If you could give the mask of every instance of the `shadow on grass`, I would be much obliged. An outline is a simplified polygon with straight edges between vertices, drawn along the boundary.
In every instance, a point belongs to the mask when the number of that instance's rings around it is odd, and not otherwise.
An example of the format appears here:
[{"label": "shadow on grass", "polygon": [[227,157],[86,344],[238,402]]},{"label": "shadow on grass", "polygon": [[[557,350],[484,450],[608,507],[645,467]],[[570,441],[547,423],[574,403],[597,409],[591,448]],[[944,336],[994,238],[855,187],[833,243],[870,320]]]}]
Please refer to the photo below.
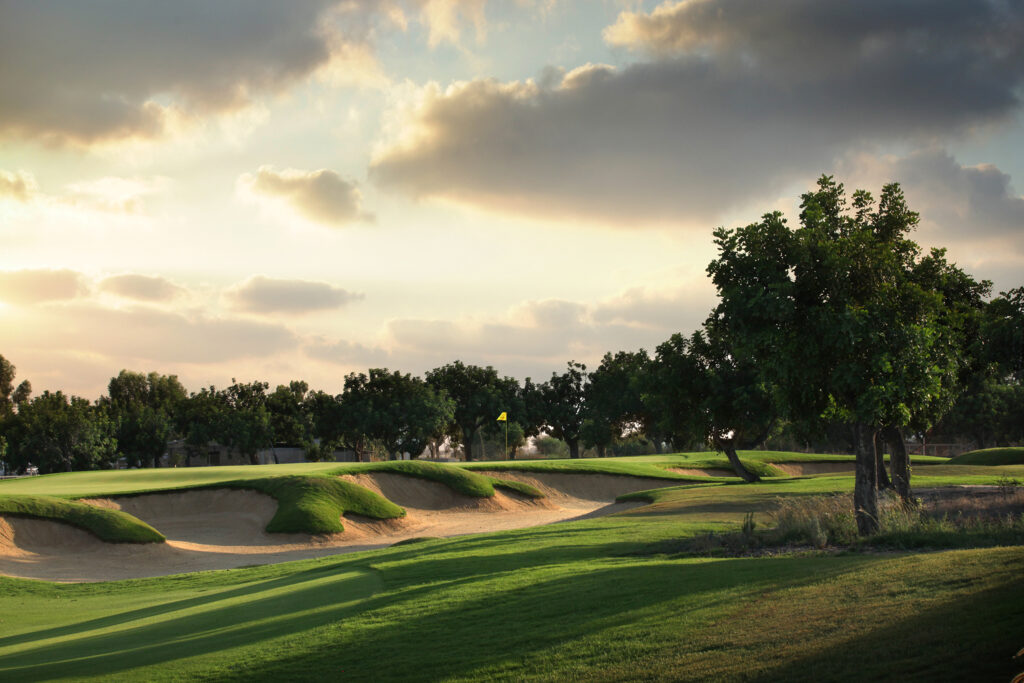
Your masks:
[{"label": "shadow on grass", "polygon": [[[657,614],[683,614],[688,628],[700,628],[718,610],[735,599],[734,590],[752,598],[767,589],[782,589],[837,577],[870,560],[853,558],[845,562],[818,562],[817,571],[807,571],[806,562],[780,561],[759,564],[739,559],[707,563],[650,562],[573,569],[572,573],[528,569],[518,578],[514,573],[472,586],[463,595],[439,588],[429,602],[440,607],[418,615],[408,613],[404,596],[374,599],[375,614],[363,613],[377,626],[356,628],[340,623],[332,637],[285,658],[258,662],[231,672],[230,680],[315,680],[323,677],[325,671],[341,669],[354,680],[432,680],[450,677],[487,675],[479,670],[511,661],[527,662],[539,652],[552,651],[612,630],[633,628],[636,623]],[[544,677],[544,671],[529,672]],[[400,629],[393,620],[400,618]]]},{"label": "shadow on grass", "polygon": [[827,681],[875,680],[922,681],[1008,681],[1016,674],[1024,671],[1024,660],[1013,661],[1014,654],[1024,645],[1024,580],[1002,585],[925,610],[867,633],[751,676],[750,680],[773,681],[804,680]]},{"label": "shadow on grass", "polygon": [[[380,587],[380,578],[367,570],[337,572],[328,567],[220,593],[184,600],[55,629],[17,636],[16,640],[61,639],[5,656],[0,662],[0,677],[21,680],[43,680],[75,675],[108,675],[131,668],[176,660],[257,642],[285,634],[302,632],[358,611],[360,602],[372,596]],[[116,629],[105,633],[95,633],[104,629]]]}]

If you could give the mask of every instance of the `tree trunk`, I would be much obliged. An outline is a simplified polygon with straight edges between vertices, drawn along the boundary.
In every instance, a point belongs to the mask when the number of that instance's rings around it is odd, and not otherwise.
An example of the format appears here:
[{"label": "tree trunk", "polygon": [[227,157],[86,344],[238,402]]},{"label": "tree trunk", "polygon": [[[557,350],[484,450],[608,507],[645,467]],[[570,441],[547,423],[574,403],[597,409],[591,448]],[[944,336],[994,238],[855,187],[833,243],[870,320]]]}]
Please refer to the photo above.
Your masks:
[{"label": "tree trunk", "polygon": [[893,425],[885,429],[882,433],[890,448],[890,464],[894,486],[904,505],[910,505],[912,501],[910,483],[910,459],[900,430]]},{"label": "tree trunk", "polygon": [[722,439],[717,444],[725,453],[736,474],[746,482],[750,483],[760,481],[760,477],[746,468],[741,461],[737,453],[733,439]]},{"label": "tree trunk", "polygon": [[596,448],[597,457],[602,458],[606,457],[606,446],[603,444],[598,444],[594,447]]},{"label": "tree trunk", "polygon": [[271,447],[273,459],[275,465],[280,464],[279,461],[276,451],[276,449],[274,445],[271,446]]},{"label": "tree trunk", "polygon": [[859,535],[869,535],[878,531],[879,526],[875,469],[875,461],[873,430],[868,425],[859,423],[854,426],[855,440],[856,464],[854,499],[855,513]]},{"label": "tree trunk", "polygon": [[565,441],[568,445],[570,453],[570,458],[574,459],[578,459],[580,457],[579,446],[579,439],[569,439]]},{"label": "tree trunk", "polygon": [[478,429],[477,434],[479,439],[480,445],[480,458],[487,460],[487,454],[486,447],[482,431],[482,429]]},{"label": "tree trunk", "polygon": [[469,462],[473,460],[473,437],[474,439],[476,428],[468,430],[463,429],[463,445],[465,461]]},{"label": "tree trunk", "polygon": [[875,433],[873,438],[876,462],[876,487],[878,490],[893,489],[893,485],[889,478],[884,462],[885,442],[881,431]]}]

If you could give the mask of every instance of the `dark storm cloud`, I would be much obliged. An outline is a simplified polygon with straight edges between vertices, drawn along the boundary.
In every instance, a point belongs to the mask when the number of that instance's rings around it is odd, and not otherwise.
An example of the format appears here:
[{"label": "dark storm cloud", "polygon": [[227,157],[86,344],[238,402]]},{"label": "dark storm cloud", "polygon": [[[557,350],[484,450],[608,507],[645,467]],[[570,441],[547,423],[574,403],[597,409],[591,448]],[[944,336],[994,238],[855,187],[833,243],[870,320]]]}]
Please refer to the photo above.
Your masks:
[{"label": "dark storm cloud", "polygon": [[1024,199],[1012,185],[1010,176],[993,165],[964,166],[943,149],[928,149],[898,158],[860,158],[847,162],[841,170],[860,185],[897,180],[904,189],[909,203],[921,216],[923,237],[936,244],[956,243],[987,244],[994,247],[1003,256],[1013,253],[1024,254]]},{"label": "dark storm cloud", "polygon": [[255,93],[277,91],[326,63],[331,55],[332,35],[323,25],[325,10],[338,2],[331,0],[272,1],[268,0],[177,0],[173,2],[110,0],[80,2],[72,0],[4,1],[0,28],[0,133],[84,143],[135,136],[154,136],[164,131],[163,105],[173,103],[190,112],[204,113],[229,110],[248,103]]},{"label": "dark storm cloud", "polygon": [[490,208],[546,216],[569,216],[619,224],[672,221],[683,217],[705,221],[745,200],[770,198],[792,181],[829,169],[837,155],[862,144],[920,141],[964,134],[975,126],[1003,120],[1017,108],[1024,67],[1024,3],[963,3],[951,8],[911,1],[856,3],[795,1],[776,3],[709,0],[667,6],[645,16],[666,26],[643,33],[622,19],[605,34],[612,42],[654,53],[653,59],[619,70],[590,64],[559,79],[548,74],[539,84],[478,80],[429,93],[408,122],[416,134],[382,152],[371,166],[371,176],[379,185],[419,197],[440,197]]}]

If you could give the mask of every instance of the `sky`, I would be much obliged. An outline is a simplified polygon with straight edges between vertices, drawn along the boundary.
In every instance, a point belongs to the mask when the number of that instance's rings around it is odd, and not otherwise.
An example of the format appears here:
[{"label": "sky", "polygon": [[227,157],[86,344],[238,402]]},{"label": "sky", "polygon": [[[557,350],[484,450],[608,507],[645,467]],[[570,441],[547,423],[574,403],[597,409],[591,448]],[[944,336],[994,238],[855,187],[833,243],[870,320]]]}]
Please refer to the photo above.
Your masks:
[{"label": "sky", "polygon": [[747,224],[776,209],[795,222],[800,198],[823,172],[877,196],[884,183],[899,181],[922,221],[914,237],[924,247],[946,247],[950,259],[1000,292],[1024,282],[1024,1],[929,2],[917,0],[682,0],[657,3],[602,0],[222,0],[94,0],[0,0],[0,351],[34,387],[98,397],[121,369],[177,375],[190,390],[238,381],[304,379],[314,388],[339,392],[346,374],[378,366],[418,374],[458,359],[541,381],[573,359],[594,367],[606,351],[652,349],[674,333],[696,330],[716,301],[704,269],[715,256],[712,229]]}]

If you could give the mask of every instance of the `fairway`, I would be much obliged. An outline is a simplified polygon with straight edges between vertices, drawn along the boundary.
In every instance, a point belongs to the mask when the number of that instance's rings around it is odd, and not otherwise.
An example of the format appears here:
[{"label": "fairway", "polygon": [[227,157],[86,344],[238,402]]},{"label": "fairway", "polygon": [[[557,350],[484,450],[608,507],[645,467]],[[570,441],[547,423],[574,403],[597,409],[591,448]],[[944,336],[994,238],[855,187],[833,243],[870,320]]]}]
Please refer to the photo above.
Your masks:
[{"label": "fairway", "polygon": [[[328,472],[399,505],[408,513],[391,521],[343,517],[345,533],[362,543],[343,548],[299,534],[273,534],[264,529],[279,505],[267,494],[244,488],[191,488],[231,472],[211,472],[197,480],[174,472],[119,473],[119,480],[70,474],[12,482],[38,495],[50,479],[65,496],[71,491],[148,521],[169,540],[165,544],[107,544],[76,528],[66,571],[97,553],[107,553],[110,566],[154,566],[170,576],[100,583],[52,583],[0,577],[0,678],[7,680],[82,679],[127,680],[308,680],[346,676],[358,680],[760,680],[892,678],[915,680],[1007,680],[1024,667],[1012,658],[1024,643],[1024,583],[1018,571],[1024,555],[1020,546],[958,550],[841,552],[800,549],[761,556],[687,556],[657,549],[676,540],[738,529],[748,512],[762,525],[779,499],[851,491],[853,476],[842,474],[770,478],[759,484],[739,484],[735,478],[671,473],[693,454],[638,461],[482,463],[468,471],[538,489],[543,498],[496,487],[492,496],[473,497],[435,479],[448,471],[387,468],[287,467],[288,477]],[[914,477],[919,490],[989,486],[1007,477],[1024,478],[1024,467],[939,465]],[[226,534],[249,539],[231,550],[234,570],[194,573],[184,560],[190,543],[194,555],[217,558]],[[116,489],[138,491],[171,484],[174,491],[117,497]],[[641,476],[657,465],[666,468],[667,479]],[[57,524],[8,516],[6,524]],[[60,566],[53,558],[35,557],[30,564]],[[258,467],[241,481],[264,480]],[[502,518],[530,528],[500,528]],[[4,572],[17,560],[7,548]],[[484,480],[455,480],[468,487]]]}]

